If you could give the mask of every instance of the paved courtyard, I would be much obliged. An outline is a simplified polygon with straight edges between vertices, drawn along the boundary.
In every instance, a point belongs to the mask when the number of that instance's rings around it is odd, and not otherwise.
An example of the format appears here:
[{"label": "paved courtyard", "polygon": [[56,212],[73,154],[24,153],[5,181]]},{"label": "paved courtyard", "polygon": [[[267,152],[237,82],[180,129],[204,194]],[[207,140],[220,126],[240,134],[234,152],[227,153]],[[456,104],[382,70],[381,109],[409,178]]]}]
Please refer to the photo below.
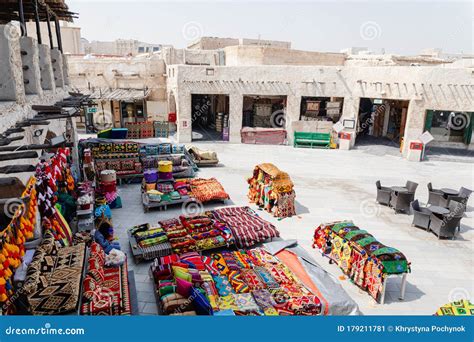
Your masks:
[{"label": "paved courtyard", "polygon": [[[400,315],[432,315],[439,306],[462,296],[471,298],[474,291],[473,261],[474,255],[474,240],[472,199],[462,223],[461,230],[454,240],[438,240],[435,235],[411,226],[412,216],[401,214],[395,215],[392,209],[375,204],[376,187],[375,182],[379,178],[384,186],[404,185],[407,179],[420,183],[415,196],[424,204],[428,199],[427,183],[431,181],[435,188],[464,186],[473,189],[473,163],[432,160],[421,163],[414,163],[392,155],[378,155],[362,150],[353,151],[296,149],[288,146],[262,146],[234,144],[210,144],[200,143],[198,147],[216,150],[221,163],[219,167],[201,169],[197,176],[206,178],[217,177],[231,197],[230,205],[248,205],[246,178],[250,176],[254,165],[264,162],[273,163],[292,177],[297,197],[297,216],[280,220],[263,211],[257,212],[265,219],[273,223],[279,230],[283,239],[297,239],[300,245],[309,251],[320,265],[334,276],[335,281],[342,284],[347,293],[357,302],[363,314]],[[331,264],[311,247],[314,229],[321,222],[349,219],[372,234],[383,243],[396,248],[403,252],[411,263],[412,272],[408,276],[405,300],[399,301],[400,279],[389,279],[385,305],[378,304],[365,292],[360,290],[345,277],[337,266]],[[122,247],[129,254],[129,267],[135,271],[140,314],[156,314],[157,310],[151,280],[148,275],[149,262],[135,265],[132,259],[125,229],[137,224],[148,222],[153,224],[162,219],[174,217],[181,214],[181,206],[171,207],[166,211],[143,212],[139,183],[119,187],[124,208],[113,210],[113,222]],[[207,205],[206,210],[220,205]]]}]

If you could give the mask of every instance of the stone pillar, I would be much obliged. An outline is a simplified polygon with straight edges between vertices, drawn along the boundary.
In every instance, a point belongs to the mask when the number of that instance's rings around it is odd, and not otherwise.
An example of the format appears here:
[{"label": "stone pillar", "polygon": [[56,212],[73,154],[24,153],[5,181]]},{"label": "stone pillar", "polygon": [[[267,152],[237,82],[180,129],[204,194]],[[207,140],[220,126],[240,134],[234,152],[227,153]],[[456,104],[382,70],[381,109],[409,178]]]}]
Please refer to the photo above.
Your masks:
[{"label": "stone pillar", "polygon": [[243,112],[243,98],[241,94],[230,94],[229,97],[229,142],[234,143],[241,143],[241,135]]},{"label": "stone pillar", "polygon": [[44,44],[38,45],[39,53],[39,58],[41,77],[41,86],[43,90],[55,90],[55,86],[54,77],[51,60],[51,50],[49,46]]},{"label": "stone pillar", "polygon": [[411,140],[417,140],[424,130],[426,114],[425,104],[423,100],[417,100],[413,99],[410,100],[407,112],[407,116],[404,135],[404,143],[402,153],[403,157],[407,157]]},{"label": "stone pillar", "polygon": [[290,95],[287,98],[287,103],[285,121],[285,126],[287,134],[287,140],[289,145],[293,145],[294,134],[293,123],[299,121],[300,117],[301,103],[302,96]]},{"label": "stone pillar", "polygon": [[20,37],[21,56],[23,68],[23,75],[25,91],[26,95],[33,94],[42,95],[41,80],[41,74],[39,64],[39,56],[38,45],[36,40],[30,37]]},{"label": "stone pillar", "polygon": [[191,100],[191,94],[182,94],[176,93],[177,107],[176,106],[177,114],[177,138],[178,142],[183,143],[188,143],[192,141],[192,123]]},{"label": "stone pillar", "polygon": [[353,147],[355,143],[356,134],[358,125],[358,118],[360,102],[360,97],[345,97],[344,100],[340,122],[342,123],[344,119],[355,120],[355,124],[353,129],[344,128],[344,131],[352,133],[351,146]]},{"label": "stone pillar", "polygon": [[62,54],[59,49],[55,48],[51,49],[51,59],[54,77],[56,87],[63,88],[64,86],[63,62],[63,59]]},{"label": "stone pillar", "polygon": [[22,104],[25,100],[25,92],[23,80],[22,64],[20,51],[19,34],[16,28],[11,23],[6,25],[0,25],[0,101],[16,101]]},{"label": "stone pillar", "polygon": [[63,72],[64,84],[68,86],[69,84],[70,86],[69,73],[68,62],[68,58],[66,55],[62,55],[63,63]]}]

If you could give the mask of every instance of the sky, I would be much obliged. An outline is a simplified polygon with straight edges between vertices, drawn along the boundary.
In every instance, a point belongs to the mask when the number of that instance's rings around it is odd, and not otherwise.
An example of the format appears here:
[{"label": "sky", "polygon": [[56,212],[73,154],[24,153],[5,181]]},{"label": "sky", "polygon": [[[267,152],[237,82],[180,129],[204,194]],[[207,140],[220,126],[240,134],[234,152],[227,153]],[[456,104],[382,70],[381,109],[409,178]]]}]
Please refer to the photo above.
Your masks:
[{"label": "sky", "polygon": [[81,27],[83,37],[90,41],[94,40],[109,41],[120,38],[135,39],[148,43],[173,45],[178,48],[184,48],[191,42],[202,36],[264,39],[290,41],[294,49],[337,52],[347,47],[367,47],[373,51],[400,54],[416,54],[425,48],[441,48],[448,53],[473,53],[474,7],[472,1],[426,1],[422,0],[400,1],[373,0],[367,1],[342,0],[324,1],[236,1],[188,1],[134,0],[67,0],[70,10],[80,13],[74,24]]}]

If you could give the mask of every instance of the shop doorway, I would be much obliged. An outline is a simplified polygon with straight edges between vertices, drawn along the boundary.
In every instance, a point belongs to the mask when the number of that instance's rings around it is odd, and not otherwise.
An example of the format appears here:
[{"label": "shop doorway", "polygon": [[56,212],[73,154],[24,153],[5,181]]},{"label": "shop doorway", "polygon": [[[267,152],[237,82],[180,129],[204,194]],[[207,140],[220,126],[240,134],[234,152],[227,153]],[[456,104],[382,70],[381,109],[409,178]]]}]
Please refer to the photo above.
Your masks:
[{"label": "shop doorway", "polygon": [[332,98],[328,97],[302,97],[300,111],[300,121],[330,121],[336,123],[340,118],[342,114],[343,102],[343,98],[335,97]]},{"label": "shop doorway", "polygon": [[229,95],[211,94],[207,94],[203,95],[199,94],[192,94],[192,141],[229,141]]},{"label": "shop doorway", "polygon": [[249,95],[243,97],[243,114],[242,127],[259,128],[273,128],[284,129],[286,122],[286,112],[287,96],[267,96]]},{"label": "shop doorway", "polygon": [[365,98],[361,98],[359,107],[358,126],[356,141],[356,145],[384,145],[399,148],[402,144],[404,135],[409,101],[399,100],[388,100]]},{"label": "shop doorway", "polygon": [[129,101],[120,101],[120,108],[122,120],[122,127],[124,127],[126,123],[134,123],[146,121],[145,107],[143,101],[127,102]]}]

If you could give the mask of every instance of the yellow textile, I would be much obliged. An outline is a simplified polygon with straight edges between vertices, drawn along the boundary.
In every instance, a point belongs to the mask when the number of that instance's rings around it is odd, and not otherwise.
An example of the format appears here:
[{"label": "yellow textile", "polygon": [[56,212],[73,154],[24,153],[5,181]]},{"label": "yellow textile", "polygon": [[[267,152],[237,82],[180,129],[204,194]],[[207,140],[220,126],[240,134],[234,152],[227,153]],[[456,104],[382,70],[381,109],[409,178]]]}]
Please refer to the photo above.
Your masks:
[{"label": "yellow textile", "polygon": [[172,170],[173,166],[171,161],[159,161],[158,166],[158,171],[160,172],[167,173],[172,172]]}]

